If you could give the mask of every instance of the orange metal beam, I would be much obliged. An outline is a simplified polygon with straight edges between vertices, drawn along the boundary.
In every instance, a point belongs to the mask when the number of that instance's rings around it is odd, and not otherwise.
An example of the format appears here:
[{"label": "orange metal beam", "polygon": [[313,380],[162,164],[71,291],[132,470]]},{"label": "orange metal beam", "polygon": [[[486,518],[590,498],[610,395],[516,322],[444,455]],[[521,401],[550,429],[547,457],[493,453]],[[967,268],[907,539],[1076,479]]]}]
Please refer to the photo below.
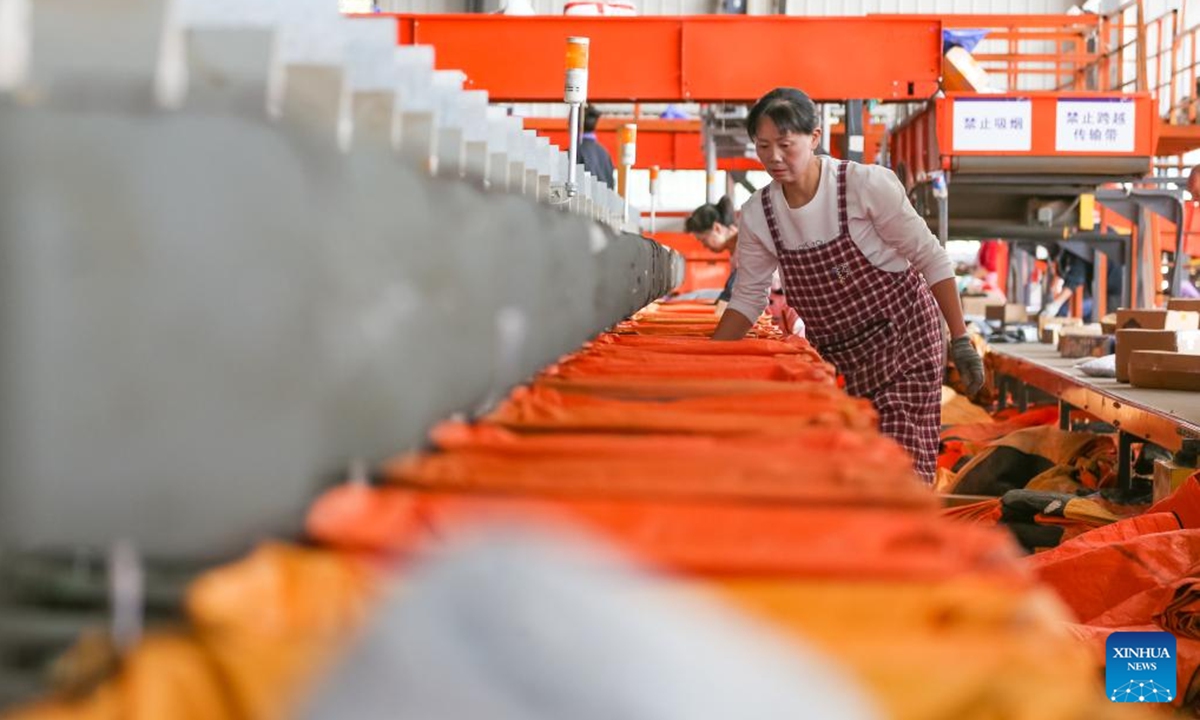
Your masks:
[{"label": "orange metal beam", "polygon": [[[597,126],[598,132],[614,132],[623,125],[632,123],[637,125],[638,130],[639,150],[642,133],[694,133],[698,135],[701,129],[701,121],[697,119],[669,119],[650,117],[633,117],[607,116],[600,119]],[[522,119],[525,128],[541,131],[565,131],[567,117],[526,117]]]},{"label": "orange metal beam", "polygon": [[[699,120],[667,120],[655,118],[640,118],[604,117],[597,126],[597,140],[615,158],[617,147],[616,131],[622,124],[633,122],[638,124],[636,168],[647,168],[656,165],[665,170],[701,170],[705,168]],[[533,129],[559,147],[567,147],[566,118],[524,118],[524,127]],[[873,163],[878,154],[886,130],[883,124],[873,123],[865,126],[864,162]],[[762,170],[761,164],[755,158],[718,158],[718,168],[724,170]],[[844,134],[844,125],[834,125],[831,134],[831,146],[835,157],[841,157],[840,139]]]},{"label": "orange metal beam", "polygon": [[[1002,62],[1007,63],[1015,62],[1065,65],[1078,64],[1079,60],[1075,57],[1058,53],[973,53],[972,57],[979,62],[984,63]],[[1033,70],[1032,68],[1021,72],[1028,72]]]},{"label": "orange metal beam", "polygon": [[1031,31],[1011,30],[1000,30],[989,32],[985,38],[989,40],[1032,40],[1075,41],[1086,40],[1088,28],[1081,28],[1077,30],[1067,30],[1055,32],[1035,30]]},{"label": "orange metal beam", "polygon": [[[800,86],[819,102],[853,98],[901,101],[927,98],[936,91],[941,69],[941,19],[934,17],[900,17],[660,16],[595,18],[552,16],[519,17],[492,15],[374,15],[368,17],[395,17],[399,44],[427,44],[435,47],[437,68],[464,70],[471,88],[487,90],[493,102],[561,102],[562,96],[564,52],[567,36],[590,37],[589,99],[599,102],[663,101],[752,102],[775,85]],[[851,61],[836,62],[846,55],[846,38],[853,38],[857,49]]]},{"label": "orange metal beam", "polygon": [[[700,132],[699,121],[658,121],[658,126],[647,126],[647,120],[638,120],[638,129],[636,167],[644,169],[656,165],[665,170],[705,169],[705,164]],[[539,119],[527,118],[524,123],[526,128],[533,129],[559,147],[567,147],[568,137],[565,127],[565,119]],[[617,120],[605,117],[597,128],[597,141],[608,150],[611,157],[617,157],[617,123],[631,121],[624,118]],[[762,165],[754,158],[720,158],[717,167],[723,170],[760,170]],[[669,127],[668,123],[679,123],[678,127]]]},{"label": "orange metal beam", "polygon": [[1185,253],[1189,255],[1192,259],[1200,258],[1200,228],[1197,227],[1200,216],[1200,203],[1194,200],[1185,205]]},{"label": "orange metal beam", "polygon": [[1017,28],[1024,30],[1039,28],[1061,29],[1068,27],[1098,27],[1102,22],[1100,16],[1089,14],[1072,15],[1062,14],[954,14],[936,15],[917,14],[895,15],[882,15],[870,14],[867,18],[940,19],[946,28],[974,29]]},{"label": "orange metal beam", "polygon": [[1164,157],[1178,156],[1200,148],[1200,126],[1194,125],[1177,125],[1165,122],[1160,122],[1157,146],[1155,156]]},{"label": "orange metal beam", "polygon": [[677,291],[684,293],[702,289],[718,289],[724,286],[730,271],[730,262],[729,255],[724,253],[719,254],[708,251],[689,233],[661,232],[646,235],[652,239],[679,252],[686,260],[684,281]]}]

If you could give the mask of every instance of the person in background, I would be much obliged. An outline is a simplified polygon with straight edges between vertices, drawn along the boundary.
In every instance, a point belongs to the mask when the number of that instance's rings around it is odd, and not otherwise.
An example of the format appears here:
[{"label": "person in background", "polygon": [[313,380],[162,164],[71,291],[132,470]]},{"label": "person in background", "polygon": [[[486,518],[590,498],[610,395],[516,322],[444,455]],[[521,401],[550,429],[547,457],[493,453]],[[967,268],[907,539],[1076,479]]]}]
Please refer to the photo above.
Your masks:
[{"label": "person in background", "polygon": [[583,120],[583,130],[578,147],[579,161],[588,172],[615,190],[613,162],[608,152],[597,140],[596,131],[601,112],[592,105],[588,105],[585,110]]},{"label": "person in background", "polygon": [[660,115],[660,118],[665,119],[690,119],[691,116],[684,110],[675,104],[668,104],[664,110]]},{"label": "person in background", "polygon": [[995,289],[999,287],[998,262],[998,250],[1001,240],[983,240],[980,244],[980,248],[977,257],[977,265],[982,274],[982,279],[986,288]]},{"label": "person in background", "polygon": [[715,253],[729,252],[731,270],[723,290],[718,298],[719,312],[730,301],[737,272],[736,263],[737,229],[733,201],[726,195],[716,204],[705,204],[695,209],[685,222],[685,230],[690,233],[708,250]]},{"label": "person in background", "polygon": [[1188,270],[1183,277],[1178,297],[1189,299],[1200,299],[1200,287],[1197,286],[1200,281],[1200,261],[1193,259],[1185,259]]},{"label": "person in background", "polygon": [[973,396],[985,382],[982,361],[968,337],[950,258],[911,205],[897,176],[887,168],[815,156],[822,135],[816,106],[806,94],[794,88],[778,88],[761,97],[747,116],[747,132],[773,182],[753,195],[742,208],[738,247],[738,270],[731,301],[712,336],[714,340],[742,339],[766,306],[773,272],[779,270],[789,303],[804,321],[809,341],[845,378],[849,394],[869,399],[879,414],[881,431],[897,440],[912,456],[916,473],[929,483],[934,480],[939,444],[941,386],[947,361],[942,319],[949,325],[952,360]]},{"label": "person in background", "polygon": [[1065,248],[1060,250],[1055,261],[1057,275],[1051,285],[1051,298],[1040,314],[1045,317],[1055,317],[1066,314],[1068,303],[1077,289],[1083,288],[1085,293],[1083,317],[1085,321],[1091,321],[1091,286],[1093,274],[1093,264]]}]

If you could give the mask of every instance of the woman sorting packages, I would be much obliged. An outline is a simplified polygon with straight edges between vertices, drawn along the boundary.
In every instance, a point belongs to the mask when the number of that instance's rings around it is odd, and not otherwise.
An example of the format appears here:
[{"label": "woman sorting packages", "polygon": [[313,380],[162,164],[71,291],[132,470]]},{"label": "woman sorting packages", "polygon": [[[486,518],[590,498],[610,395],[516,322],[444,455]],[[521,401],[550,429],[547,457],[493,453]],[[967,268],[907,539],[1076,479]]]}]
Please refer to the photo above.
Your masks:
[{"label": "woman sorting packages", "polygon": [[972,395],[984,384],[983,364],[967,335],[950,258],[911,205],[899,180],[888,168],[815,156],[822,134],[817,107],[804,92],[791,88],[776,88],[759,100],[748,115],[747,128],[759,158],[774,181],[754,194],[741,209],[738,237],[738,271],[730,302],[713,335],[714,340],[742,339],[767,305],[772,275],[778,269],[790,304],[804,321],[808,340],[845,377],[848,393],[871,400],[879,415],[882,432],[896,439],[911,453],[917,473],[931,483],[935,473],[939,441],[941,384],[946,363],[942,318],[950,330],[952,359]]}]

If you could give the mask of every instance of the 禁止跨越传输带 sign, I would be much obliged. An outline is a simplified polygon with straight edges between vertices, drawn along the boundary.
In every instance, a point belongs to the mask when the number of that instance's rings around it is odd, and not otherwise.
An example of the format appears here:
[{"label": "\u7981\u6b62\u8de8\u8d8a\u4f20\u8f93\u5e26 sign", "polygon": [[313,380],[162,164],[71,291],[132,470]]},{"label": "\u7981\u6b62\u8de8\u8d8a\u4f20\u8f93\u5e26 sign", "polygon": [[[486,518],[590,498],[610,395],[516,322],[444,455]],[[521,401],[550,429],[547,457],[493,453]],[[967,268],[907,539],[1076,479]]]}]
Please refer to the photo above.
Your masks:
[{"label": "\u7981\u6b62\u8de8\u8d8a\u4f20\u8f93\u5e26 sign", "polygon": [[1113,98],[1109,99],[1058,99],[1056,106],[1056,150],[1074,152],[1133,152],[1135,148],[1136,104],[1131,98]]}]

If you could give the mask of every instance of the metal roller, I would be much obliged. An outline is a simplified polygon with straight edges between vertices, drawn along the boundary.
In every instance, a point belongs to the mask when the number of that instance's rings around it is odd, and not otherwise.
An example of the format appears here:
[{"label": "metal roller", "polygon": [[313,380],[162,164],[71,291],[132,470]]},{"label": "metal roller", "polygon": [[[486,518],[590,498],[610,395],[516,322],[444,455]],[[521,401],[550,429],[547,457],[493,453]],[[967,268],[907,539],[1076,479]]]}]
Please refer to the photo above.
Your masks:
[{"label": "metal roller", "polygon": [[1152,169],[1151,157],[1110,156],[1025,156],[1017,155],[971,156],[955,155],[950,168],[958,175],[1002,175],[1025,174],[1043,176],[1046,182],[1052,181],[1055,176],[1096,176],[1099,182],[1114,176],[1142,177]]}]

